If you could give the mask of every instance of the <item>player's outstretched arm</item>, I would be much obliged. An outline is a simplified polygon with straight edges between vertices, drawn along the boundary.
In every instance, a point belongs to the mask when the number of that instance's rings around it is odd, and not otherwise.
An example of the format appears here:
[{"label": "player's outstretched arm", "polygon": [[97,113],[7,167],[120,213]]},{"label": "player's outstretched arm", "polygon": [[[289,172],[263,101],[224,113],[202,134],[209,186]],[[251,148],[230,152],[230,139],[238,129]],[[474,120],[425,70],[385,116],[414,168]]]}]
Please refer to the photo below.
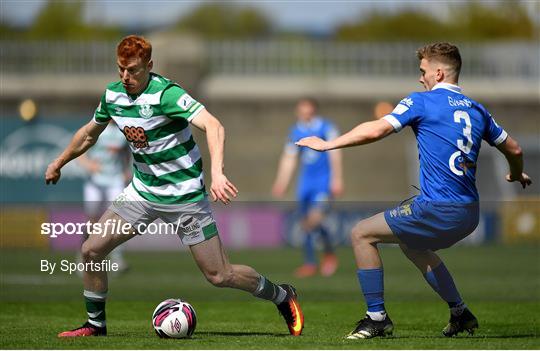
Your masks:
[{"label": "player's outstretched arm", "polygon": [[394,131],[393,127],[390,123],[383,119],[366,122],[359,125],[350,131],[331,141],[326,141],[316,137],[310,137],[304,138],[295,143],[300,146],[305,146],[318,151],[324,151],[372,143],[385,137]]},{"label": "player's outstretched arm", "polygon": [[56,184],[60,178],[61,174],[60,169],[70,161],[76,158],[88,150],[91,146],[95,144],[99,136],[107,126],[106,124],[98,124],[93,121],[91,121],[78,130],[73,137],[70,143],[57,159],[50,163],[46,170],[45,177],[46,184],[53,183],[51,184]]},{"label": "player's outstretched arm", "polygon": [[276,176],[272,189],[272,195],[277,198],[281,198],[285,193],[294,173],[296,167],[298,154],[284,151],[281,156],[279,163],[278,170]]},{"label": "player's outstretched arm", "polygon": [[505,141],[498,145],[497,144],[497,149],[504,154],[508,162],[510,170],[510,173],[506,175],[506,179],[508,182],[512,182],[516,181],[520,182],[523,188],[533,183],[527,174],[523,173],[523,154],[522,150],[517,141],[508,136]]},{"label": "player's outstretched arm", "polygon": [[237,189],[227,178],[224,174],[224,150],[225,132],[224,128],[217,118],[204,109],[190,121],[193,125],[205,132],[211,160],[211,171],[212,183],[210,188],[210,192],[214,202],[218,200],[225,204],[230,203],[232,197],[236,197],[238,193]]}]

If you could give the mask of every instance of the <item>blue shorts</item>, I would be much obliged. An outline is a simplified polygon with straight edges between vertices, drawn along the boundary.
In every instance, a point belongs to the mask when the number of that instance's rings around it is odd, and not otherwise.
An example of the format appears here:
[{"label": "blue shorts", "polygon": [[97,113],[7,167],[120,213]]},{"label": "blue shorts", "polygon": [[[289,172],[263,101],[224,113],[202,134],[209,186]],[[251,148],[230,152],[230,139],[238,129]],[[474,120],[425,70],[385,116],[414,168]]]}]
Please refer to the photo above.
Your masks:
[{"label": "blue shorts", "polygon": [[479,207],[478,203],[458,203],[436,202],[428,201],[416,198],[413,202],[401,205],[393,209],[385,211],[384,215],[387,223],[395,235],[406,245],[412,249],[425,249],[436,250],[450,247],[467,236],[474,231],[478,224],[479,220]]},{"label": "blue shorts", "polygon": [[314,209],[318,209],[325,212],[329,209],[329,205],[330,195],[329,191],[325,189],[311,189],[311,190],[303,192],[299,194],[298,199],[300,206],[300,211],[302,216],[306,216],[310,211]]}]

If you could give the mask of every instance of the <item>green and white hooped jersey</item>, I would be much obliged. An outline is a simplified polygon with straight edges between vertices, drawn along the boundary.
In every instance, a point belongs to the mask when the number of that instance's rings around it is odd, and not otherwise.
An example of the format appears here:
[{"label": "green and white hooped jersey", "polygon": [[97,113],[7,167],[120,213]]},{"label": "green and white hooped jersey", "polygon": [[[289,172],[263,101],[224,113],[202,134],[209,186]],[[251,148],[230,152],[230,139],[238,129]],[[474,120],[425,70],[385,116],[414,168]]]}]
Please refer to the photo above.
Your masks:
[{"label": "green and white hooped jersey", "polygon": [[113,119],[128,141],[133,155],[134,165],[132,185],[139,194],[148,201],[164,204],[173,204],[199,201],[205,197],[201,154],[192,136],[189,123],[204,107],[177,84],[157,74],[152,73],[147,88],[138,96],[129,96],[120,81],[108,85],[93,118],[96,123],[103,124]]}]

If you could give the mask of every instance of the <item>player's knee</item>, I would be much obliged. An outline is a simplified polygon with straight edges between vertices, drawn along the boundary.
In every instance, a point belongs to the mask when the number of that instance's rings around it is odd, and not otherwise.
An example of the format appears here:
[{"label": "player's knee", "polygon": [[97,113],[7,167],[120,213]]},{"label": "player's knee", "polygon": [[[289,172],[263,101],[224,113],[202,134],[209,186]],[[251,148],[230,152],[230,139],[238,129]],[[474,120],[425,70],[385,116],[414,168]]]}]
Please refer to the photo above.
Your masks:
[{"label": "player's knee", "polygon": [[315,229],[321,225],[322,219],[322,214],[316,212],[314,213],[310,213],[305,219],[302,223],[302,229],[305,231],[311,231]]},{"label": "player's knee", "polygon": [[370,242],[370,234],[366,229],[364,224],[362,220],[352,228],[350,235],[351,241],[354,244],[359,244],[367,242]]},{"label": "player's knee", "polygon": [[91,262],[98,261],[104,258],[105,255],[102,253],[97,249],[86,241],[82,246],[81,250],[81,254],[83,262]]},{"label": "player's knee", "polygon": [[205,276],[208,281],[213,285],[217,287],[229,287],[231,286],[234,279],[233,276],[233,272],[224,270],[225,271],[211,271],[205,272]]}]

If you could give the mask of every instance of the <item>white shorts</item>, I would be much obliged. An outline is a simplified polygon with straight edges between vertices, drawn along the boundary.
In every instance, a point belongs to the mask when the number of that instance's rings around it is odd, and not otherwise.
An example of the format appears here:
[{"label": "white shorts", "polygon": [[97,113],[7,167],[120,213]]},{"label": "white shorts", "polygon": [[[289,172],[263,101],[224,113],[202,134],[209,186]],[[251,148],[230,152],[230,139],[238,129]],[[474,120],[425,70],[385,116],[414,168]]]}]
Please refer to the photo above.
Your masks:
[{"label": "white shorts", "polygon": [[[141,197],[136,191],[130,183],[124,190],[113,202],[109,209],[131,224],[136,231],[140,234],[145,234],[144,230],[148,228],[149,234],[174,234],[178,235],[184,245],[195,245],[218,235],[217,227],[211,211],[210,205],[207,198],[197,202],[178,204],[162,204],[151,202]],[[149,225],[155,221],[168,225],[163,227],[163,232],[159,233],[150,233]],[[153,227],[161,228],[158,225]]]},{"label": "white shorts", "polygon": [[100,217],[111,204],[114,199],[124,190],[124,186],[120,184],[116,184],[109,186],[101,186],[90,180],[84,183],[83,191],[84,207],[87,216],[94,218]]}]

